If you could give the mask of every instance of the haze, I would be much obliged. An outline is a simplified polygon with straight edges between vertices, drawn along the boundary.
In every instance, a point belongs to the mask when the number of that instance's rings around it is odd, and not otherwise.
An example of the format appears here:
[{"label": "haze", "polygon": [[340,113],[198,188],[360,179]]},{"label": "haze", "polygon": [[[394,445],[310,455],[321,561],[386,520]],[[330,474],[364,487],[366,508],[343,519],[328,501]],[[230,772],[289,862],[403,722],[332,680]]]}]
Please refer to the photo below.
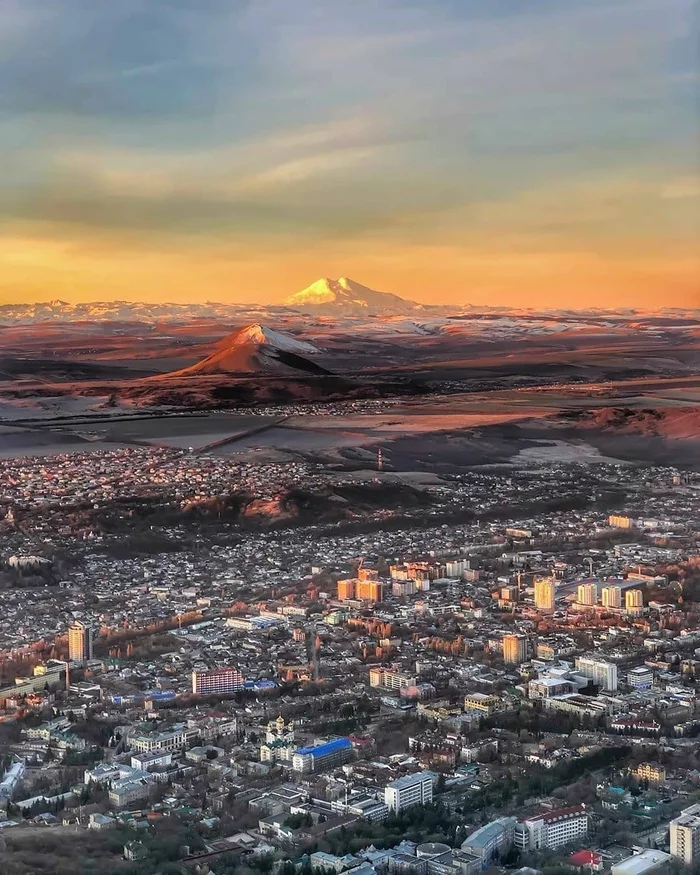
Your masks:
[{"label": "haze", "polygon": [[358,277],[373,287],[430,303],[495,303],[513,306],[700,306],[698,240],[700,208],[697,29],[693,0],[354,0],[344,3],[315,0],[227,0],[5,0],[0,26],[2,222],[0,301],[70,300],[278,301],[322,275]]}]

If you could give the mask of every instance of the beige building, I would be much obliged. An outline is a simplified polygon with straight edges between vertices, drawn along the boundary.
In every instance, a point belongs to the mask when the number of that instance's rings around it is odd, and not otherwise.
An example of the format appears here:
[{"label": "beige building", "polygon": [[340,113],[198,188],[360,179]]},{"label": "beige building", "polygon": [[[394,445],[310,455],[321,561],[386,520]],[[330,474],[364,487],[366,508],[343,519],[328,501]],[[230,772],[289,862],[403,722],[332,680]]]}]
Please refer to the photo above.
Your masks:
[{"label": "beige building", "polygon": [[93,629],[83,623],[78,621],[68,629],[69,658],[71,662],[85,662],[93,657]]},{"label": "beige building", "polygon": [[666,770],[662,765],[645,762],[638,765],[634,773],[635,777],[639,780],[643,781],[647,781],[651,784],[656,784],[663,783],[666,779]]},{"label": "beige building", "polygon": [[625,609],[628,614],[632,616],[639,616],[643,613],[644,603],[642,590],[638,589],[630,589],[625,592]]},{"label": "beige building", "polygon": [[553,612],[555,609],[555,598],[556,588],[555,581],[551,578],[543,578],[535,581],[534,589],[535,601],[535,606],[538,611],[547,612]]},{"label": "beige building", "polygon": [[527,660],[528,643],[526,635],[516,634],[504,635],[502,643],[504,662],[512,664],[521,664]]},{"label": "beige building", "polygon": [[670,822],[670,853],[688,866],[696,865],[700,859],[700,804],[695,804],[683,810],[680,816]]},{"label": "beige building", "polygon": [[577,593],[577,601],[579,605],[593,607],[597,604],[598,596],[598,588],[596,583],[586,583],[578,586]]},{"label": "beige building", "polygon": [[500,699],[496,696],[476,692],[471,694],[466,695],[464,701],[464,710],[467,712],[476,712],[481,713],[487,716],[492,714],[499,710],[500,706]]},{"label": "beige building", "polygon": [[622,591],[620,586],[612,585],[602,589],[602,603],[603,607],[608,608],[619,609],[622,605]]}]

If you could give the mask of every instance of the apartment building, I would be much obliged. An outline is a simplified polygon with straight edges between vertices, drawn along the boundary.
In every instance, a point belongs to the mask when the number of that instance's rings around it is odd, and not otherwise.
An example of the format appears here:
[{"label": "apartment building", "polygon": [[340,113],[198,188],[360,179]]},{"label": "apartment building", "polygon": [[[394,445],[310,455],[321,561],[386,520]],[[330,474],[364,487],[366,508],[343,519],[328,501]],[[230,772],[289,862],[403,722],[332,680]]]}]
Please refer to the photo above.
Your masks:
[{"label": "apartment building", "polygon": [[244,677],[238,669],[227,667],[223,667],[208,671],[200,672],[192,671],[192,692],[196,695],[224,695],[236,693],[244,688]]},{"label": "apartment building", "polygon": [[519,665],[527,660],[528,650],[528,641],[526,635],[516,634],[504,635],[502,644],[503,652],[503,658],[506,663]]},{"label": "apartment building", "polygon": [[414,805],[425,805],[433,800],[433,781],[434,775],[430,772],[420,772],[415,774],[403,776],[386,785],[384,793],[384,801],[389,810],[396,813]]},{"label": "apartment building", "polygon": [[370,686],[396,690],[408,687],[415,687],[418,683],[418,678],[414,675],[410,675],[391,669],[386,669],[379,667],[375,667],[370,670],[369,676]]},{"label": "apartment building", "polygon": [[670,822],[670,851],[672,856],[682,861],[685,865],[692,866],[700,862],[700,804],[695,804],[682,811],[681,815]]},{"label": "apartment building", "polygon": [[599,687],[603,690],[609,692],[615,692],[618,687],[618,678],[617,665],[610,662],[592,657],[577,657],[575,660],[575,667],[577,672],[593,681]]},{"label": "apartment building", "polygon": [[663,783],[666,779],[666,770],[663,765],[645,762],[638,765],[634,772],[635,777],[641,781],[646,781],[652,784],[656,784]]}]

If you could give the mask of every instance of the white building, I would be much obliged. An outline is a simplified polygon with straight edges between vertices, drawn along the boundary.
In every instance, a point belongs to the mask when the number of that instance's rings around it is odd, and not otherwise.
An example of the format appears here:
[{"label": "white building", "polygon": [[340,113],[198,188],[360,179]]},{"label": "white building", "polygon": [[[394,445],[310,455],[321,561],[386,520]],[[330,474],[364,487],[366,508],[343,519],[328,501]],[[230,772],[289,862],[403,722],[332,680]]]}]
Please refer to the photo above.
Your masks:
[{"label": "white building", "polygon": [[590,679],[603,690],[609,692],[615,692],[618,688],[617,665],[607,661],[590,657],[577,657],[575,661],[575,668],[581,674]]},{"label": "white building", "polygon": [[519,850],[527,850],[556,849],[571,842],[584,838],[588,832],[588,814],[583,804],[572,807],[559,809],[542,813],[518,823],[515,828],[514,843]]},{"label": "white building", "polygon": [[190,726],[184,723],[172,725],[171,729],[146,733],[137,733],[130,735],[128,741],[132,750],[141,753],[151,753],[155,751],[177,751],[188,746],[199,738],[200,732],[196,726]]},{"label": "white building", "polygon": [[497,853],[501,858],[509,852],[513,844],[515,828],[517,821],[515,817],[503,817],[481,827],[470,834],[462,843],[460,847],[462,851],[472,854],[481,860],[483,865],[487,865]]},{"label": "white building", "polygon": [[390,783],[385,787],[384,798],[385,803],[389,810],[397,813],[413,805],[425,805],[433,800],[433,774],[429,772],[420,772],[415,774],[404,776]]}]

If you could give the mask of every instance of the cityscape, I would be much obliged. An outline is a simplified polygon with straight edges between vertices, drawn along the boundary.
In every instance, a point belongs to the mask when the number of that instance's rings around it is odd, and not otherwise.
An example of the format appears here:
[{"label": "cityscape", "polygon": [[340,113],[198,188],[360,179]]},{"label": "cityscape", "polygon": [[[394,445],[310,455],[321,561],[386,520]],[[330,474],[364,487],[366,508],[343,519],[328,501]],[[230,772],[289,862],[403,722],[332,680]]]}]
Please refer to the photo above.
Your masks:
[{"label": "cityscape", "polygon": [[[251,465],[237,458],[162,449],[134,449],[4,459],[2,609],[2,835],[23,841],[82,847],[119,871],[170,871],[226,872],[239,869],[475,875],[485,869],[551,873],[583,868],[626,875],[697,863],[700,844],[700,611],[700,563],[697,552],[700,474],[661,466],[559,463],[466,471],[422,485],[426,498],[418,507],[379,507],[321,524],[300,518],[263,527],[211,508],[236,486],[266,504],[284,491],[376,486],[384,471],[341,473],[313,463]],[[130,516],[148,498],[147,524]],[[120,526],[114,527],[114,501],[120,502]]]},{"label": "cityscape", "polygon": [[1,214],[0,263],[0,875],[700,875],[700,187],[699,18],[695,0],[6,0],[0,3]]}]

